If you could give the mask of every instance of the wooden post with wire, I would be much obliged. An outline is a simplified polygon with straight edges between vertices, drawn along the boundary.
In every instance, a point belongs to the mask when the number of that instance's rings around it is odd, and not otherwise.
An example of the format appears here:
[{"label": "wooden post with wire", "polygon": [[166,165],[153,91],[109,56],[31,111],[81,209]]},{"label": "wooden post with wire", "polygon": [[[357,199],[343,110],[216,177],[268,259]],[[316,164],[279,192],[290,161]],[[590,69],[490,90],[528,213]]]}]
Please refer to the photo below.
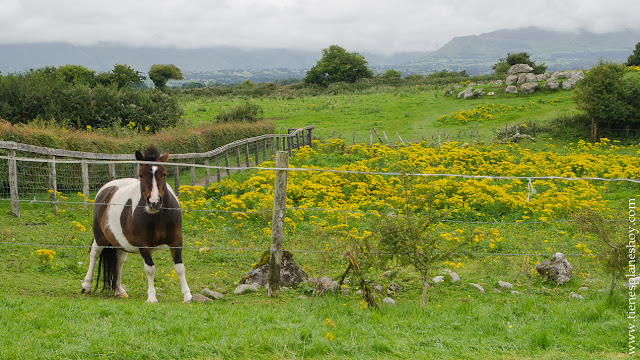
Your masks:
[{"label": "wooden post with wire", "polygon": [[[282,248],[284,227],[284,223],[286,200],[286,189],[288,172],[285,170],[275,170],[274,189],[274,201],[272,219],[272,228],[269,265],[268,284],[268,297],[274,297],[278,296],[280,283],[280,273],[282,257]],[[288,151],[278,151],[276,154],[276,168],[280,169],[284,169],[288,168],[289,155]]]},{"label": "wooden post with wire", "polygon": [[19,199],[18,190],[18,175],[17,170],[16,151],[13,149],[8,149],[8,156],[9,158],[8,163],[10,191],[11,203],[11,209],[13,216],[20,217]]}]

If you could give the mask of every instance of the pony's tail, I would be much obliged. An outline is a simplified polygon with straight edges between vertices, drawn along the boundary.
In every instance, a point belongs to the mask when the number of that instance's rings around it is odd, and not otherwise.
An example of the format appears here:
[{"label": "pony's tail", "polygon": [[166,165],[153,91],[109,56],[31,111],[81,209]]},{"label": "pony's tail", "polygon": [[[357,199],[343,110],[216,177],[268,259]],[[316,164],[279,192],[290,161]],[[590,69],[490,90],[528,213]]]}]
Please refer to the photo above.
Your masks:
[{"label": "pony's tail", "polygon": [[117,262],[117,249],[112,247],[107,247],[102,250],[99,260],[98,269],[98,274],[96,282],[96,287],[97,289],[100,282],[100,277],[102,274],[103,280],[102,278],[103,285],[102,292],[106,289],[109,291],[115,291],[116,289]]}]

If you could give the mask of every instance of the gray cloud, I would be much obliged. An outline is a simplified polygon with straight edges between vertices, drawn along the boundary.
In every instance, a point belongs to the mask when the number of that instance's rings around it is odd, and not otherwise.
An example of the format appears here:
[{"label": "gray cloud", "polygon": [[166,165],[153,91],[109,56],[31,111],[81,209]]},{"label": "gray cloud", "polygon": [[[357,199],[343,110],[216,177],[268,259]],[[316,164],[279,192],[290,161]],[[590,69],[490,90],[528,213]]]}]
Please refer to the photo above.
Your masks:
[{"label": "gray cloud", "polygon": [[538,1],[507,0],[487,1],[461,0],[403,0],[387,1],[365,0],[266,0],[260,1],[238,0],[113,0],[107,1],[85,0],[0,0],[0,43],[60,41],[78,44],[89,44],[102,41],[136,45],[173,46],[187,48],[226,45],[267,48],[280,47],[318,50],[332,44],[339,44],[351,50],[387,53],[402,51],[433,50],[456,36],[475,34],[508,28],[537,26],[553,30],[576,31],[585,30],[601,32],[631,29],[640,31],[640,2],[611,0],[605,2],[596,0]]}]

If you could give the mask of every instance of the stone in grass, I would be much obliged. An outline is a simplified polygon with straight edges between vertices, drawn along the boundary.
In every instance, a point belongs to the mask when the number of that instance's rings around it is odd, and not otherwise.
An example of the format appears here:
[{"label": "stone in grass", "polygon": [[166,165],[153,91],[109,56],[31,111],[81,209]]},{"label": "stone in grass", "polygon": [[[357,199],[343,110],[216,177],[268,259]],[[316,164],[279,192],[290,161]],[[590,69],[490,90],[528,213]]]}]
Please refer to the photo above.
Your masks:
[{"label": "stone in grass", "polygon": [[478,290],[482,293],[486,292],[485,291],[483,287],[481,285],[473,283],[470,283],[468,284],[472,286]]},{"label": "stone in grass", "polygon": [[581,292],[585,291],[588,291],[589,288],[585,286],[583,287],[581,287],[577,290]]},{"label": "stone in grass", "polygon": [[373,288],[377,293],[381,293],[383,292],[383,288],[382,286],[378,284],[374,284],[373,287]]},{"label": "stone in grass", "polygon": [[449,275],[451,279],[450,279],[452,283],[454,283],[460,281],[460,276],[455,272],[448,272]]},{"label": "stone in grass", "polygon": [[224,296],[224,295],[216,291],[213,291],[207,288],[205,288],[201,293],[211,299],[216,300],[222,299]]},{"label": "stone in grass", "polygon": [[389,297],[387,297],[383,299],[382,302],[384,305],[393,306],[395,306],[396,303],[395,300]]},{"label": "stone in grass", "polygon": [[433,282],[437,284],[443,282],[444,282],[445,277],[440,275],[441,276],[437,276],[432,279]]},{"label": "stone in grass", "polygon": [[[300,283],[306,280],[308,276],[295,261],[291,252],[287,251],[283,251],[280,273],[280,286],[292,286]],[[242,284],[257,284],[258,287],[264,287],[268,282],[270,255],[270,251],[264,251],[252,270],[243,277],[240,282]]]},{"label": "stone in grass", "polygon": [[498,284],[502,289],[513,289],[514,286],[510,283],[505,281],[499,281]]},{"label": "stone in grass", "polygon": [[401,286],[395,282],[393,282],[389,284],[387,291],[387,295],[391,296],[392,295],[397,294],[395,293],[403,291]]},{"label": "stone in grass", "polygon": [[551,261],[545,261],[541,262],[536,265],[536,269],[538,273],[557,283],[559,286],[569,281],[573,277],[574,273],[574,269],[562,253],[558,252],[552,256]]},{"label": "stone in grass", "polygon": [[241,284],[234,290],[234,294],[236,295],[240,295],[250,293],[254,293],[258,291],[258,288],[256,284],[250,284],[252,285],[246,284]]},{"label": "stone in grass", "polygon": [[583,299],[583,296],[578,294],[574,292],[571,292],[569,296],[570,298],[575,299]]},{"label": "stone in grass", "polygon": [[201,294],[196,293],[192,295],[192,300],[195,302],[204,302],[211,301],[213,300]]}]

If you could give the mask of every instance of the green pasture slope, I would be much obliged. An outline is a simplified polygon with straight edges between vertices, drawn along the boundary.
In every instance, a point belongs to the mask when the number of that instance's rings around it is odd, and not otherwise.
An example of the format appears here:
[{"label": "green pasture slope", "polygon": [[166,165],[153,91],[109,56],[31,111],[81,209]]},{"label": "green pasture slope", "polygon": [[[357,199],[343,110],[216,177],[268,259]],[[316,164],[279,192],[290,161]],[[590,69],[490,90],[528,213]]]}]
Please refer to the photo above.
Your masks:
[{"label": "green pasture slope", "polygon": [[[591,257],[569,256],[576,271],[575,279],[559,287],[535,275],[526,281],[532,266],[549,256],[532,256],[527,263],[523,256],[475,256],[462,259],[465,265],[457,270],[463,283],[446,283],[428,290],[426,308],[419,309],[420,276],[411,269],[402,269],[394,278],[405,290],[394,296],[397,305],[374,310],[366,307],[356,292],[356,278],[350,278],[351,294],[312,297],[308,286],[282,290],[278,298],[268,298],[264,290],[248,295],[234,295],[232,290],[261,255],[256,249],[269,248],[269,237],[259,226],[222,226],[209,232],[200,226],[198,215],[185,218],[185,261],[189,284],[194,294],[214,284],[227,294],[222,301],[182,304],[179,283],[174,274],[169,252],[161,249],[154,254],[159,304],[145,305],[147,284],[140,256],[130,253],[122,275],[130,298],[118,300],[103,292],[80,296],[80,286],[88,265],[87,245],[91,243],[91,211],[75,203],[62,204],[57,214],[44,204],[21,202],[21,218],[11,216],[9,202],[0,200],[0,359],[11,359],[379,359],[627,359],[626,296],[620,288],[610,298],[605,291],[609,277]],[[431,139],[439,128],[453,134],[474,129],[475,125],[439,125],[438,117],[459,110],[468,110],[490,100],[518,107],[543,97],[545,103],[527,112],[515,112],[479,125],[484,141],[489,141],[496,129],[509,124],[542,121],[576,111],[570,100],[551,105],[552,99],[569,96],[570,92],[545,93],[466,100],[442,97],[442,91],[407,89],[381,89],[356,94],[285,99],[253,98],[281,128],[317,125],[316,135],[326,139],[334,131],[350,141],[352,130],[358,130],[358,141],[369,141],[369,126],[402,136],[405,141]],[[569,223],[538,225],[499,225],[505,248],[521,253],[548,253],[551,248],[569,253],[577,251],[556,234],[576,232]],[[294,252],[295,258],[311,276],[339,277],[347,264],[341,253]],[[213,98],[209,99],[182,99],[187,117],[194,123],[211,120],[219,110],[248,99]],[[300,224],[295,236],[285,237],[285,246],[301,249],[323,249],[311,228]],[[370,273],[370,280],[386,287],[392,280],[376,270]],[[56,252],[52,260],[43,262],[36,251],[44,247]],[[513,282],[516,293],[498,289],[498,280]],[[469,282],[485,284],[484,294],[469,286]],[[630,190],[626,188],[608,196],[624,198]],[[83,200],[79,196],[68,194],[70,203]],[[584,299],[571,299],[570,292],[580,293]],[[470,225],[460,224],[461,229],[471,230]],[[205,244],[210,251],[200,251]]]},{"label": "green pasture slope", "polygon": [[323,139],[341,135],[347,144],[351,144],[353,131],[356,130],[356,141],[369,143],[369,129],[374,126],[382,138],[382,129],[386,132],[391,142],[399,142],[396,132],[406,141],[433,140],[439,129],[444,139],[444,129],[448,132],[452,141],[457,140],[469,141],[461,133],[475,134],[476,124],[457,125],[443,124],[437,121],[441,115],[448,115],[459,110],[470,110],[479,105],[490,103],[502,104],[516,108],[526,106],[532,100],[540,105],[524,111],[514,111],[498,116],[492,121],[478,123],[481,140],[486,142],[492,140],[496,129],[521,123],[527,124],[532,122],[541,123],[560,116],[576,113],[575,104],[569,99],[573,91],[536,92],[530,95],[504,93],[499,85],[473,87],[496,92],[496,96],[485,96],[479,99],[466,100],[456,99],[455,94],[464,88],[454,90],[454,96],[444,97],[445,88],[435,89],[431,87],[411,87],[397,88],[385,87],[362,92],[334,95],[284,98],[264,97],[251,99],[227,97],[199,98],[186,97],[182,99],[185,117],[194,123],[214,121],[215,117],[220,111],[248,101],[263,106],[265,117],[272,118],[279,129],[316,125],[316,137]]}]

